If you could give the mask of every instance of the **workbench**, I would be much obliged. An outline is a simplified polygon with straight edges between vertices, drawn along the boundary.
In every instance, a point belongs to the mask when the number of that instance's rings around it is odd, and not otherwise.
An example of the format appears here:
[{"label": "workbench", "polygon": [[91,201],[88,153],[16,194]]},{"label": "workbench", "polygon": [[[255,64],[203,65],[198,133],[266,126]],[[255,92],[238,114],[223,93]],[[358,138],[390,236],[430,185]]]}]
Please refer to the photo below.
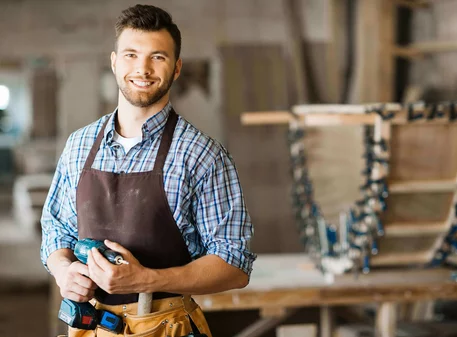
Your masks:
[{"label": "workbench", "polygon": [[386,269],[374,270],[365,275],[344,274],[339,276],[323,275],[315,269],[309,258],[304,254],[282,254],[266,255],[260,254],[254,264],[254,269],[251,275],[250,283],[246,288],[208,295],[193,296],[205,312],[211,311],[259,309],[263,318],[236,336],[249,337],[260,336],[263,332],[279,323],[296,308],[315,306],[321,308],[320,336],[325,337],[331,336],[331,306],[354,305],[374,303],[378,304],[375,328],[380,337],[393,337],[396,329],[397,313],[397,303],[444,299],[457,299],[457,283],[451,280],[452,270],[443,268],[437,269],[404,268],[391,270]]}]

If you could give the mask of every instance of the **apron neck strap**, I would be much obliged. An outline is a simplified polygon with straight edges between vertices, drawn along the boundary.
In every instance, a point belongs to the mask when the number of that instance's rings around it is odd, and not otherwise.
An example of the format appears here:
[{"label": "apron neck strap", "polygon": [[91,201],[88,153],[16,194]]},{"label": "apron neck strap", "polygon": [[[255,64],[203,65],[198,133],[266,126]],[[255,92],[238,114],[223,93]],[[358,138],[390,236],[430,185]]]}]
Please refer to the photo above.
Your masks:
[{"label": "apron neck strap", "polygon": [[163,171],[164,164],[170,148],[174,132],[177,122],[178,118],[176,113],[173,108],[170,111],[163,133],[157,156],[155,162],[153,172],[158,173],[162,173]]},{"label": "apron neck strap", "polygon": [[94,144],[92,147],[88,157],[86,160],[84,167],[86,170],[91,168],[101,144],[102,140],[104,136],[104,131],[110,119],[111,118],[107,118],[98,134]]},{"label": "apron neck strap", "polygon": [[[153,172],[159,173],[163,172],[164,165],[172,140],[174,132],[178,119],[176,114],[173,108],[170,111],[163,133],[157,156],[154,166]],[[86,161],[84,167],[86,170],[91,168],[95,159],[97,153],[100,147],[102,140],[104,136],[104,131],[110,119],[109,117],[104,123],[98,135]]]}]

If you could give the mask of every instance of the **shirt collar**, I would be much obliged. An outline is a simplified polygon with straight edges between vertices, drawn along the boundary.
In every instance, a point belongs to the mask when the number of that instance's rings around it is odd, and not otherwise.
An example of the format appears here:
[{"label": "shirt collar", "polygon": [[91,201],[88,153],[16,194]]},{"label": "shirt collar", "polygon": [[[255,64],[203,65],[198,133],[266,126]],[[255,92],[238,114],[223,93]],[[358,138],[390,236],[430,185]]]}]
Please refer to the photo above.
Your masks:
[{"label": "shirt collar", "polygon": [[[154,139],[161,131],[164,127],[168,118],[170,112],[173,107],[169,101],[166,106],[160,111],[151,117],[143,124],[142,129],[143,137],[142,135],[143,141],[147,139]],[[117,117],[118,110],[117,108],[111,115],[108,122],[104,132],[104,138],[108,145],[112,144],[115,128],[115,121]]]}]

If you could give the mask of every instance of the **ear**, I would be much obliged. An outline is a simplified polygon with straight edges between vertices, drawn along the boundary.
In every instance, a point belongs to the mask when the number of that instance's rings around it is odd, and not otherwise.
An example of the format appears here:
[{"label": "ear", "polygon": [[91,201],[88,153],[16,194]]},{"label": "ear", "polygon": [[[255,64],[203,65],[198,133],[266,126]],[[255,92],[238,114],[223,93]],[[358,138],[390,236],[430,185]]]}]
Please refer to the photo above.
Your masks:
[{"label": "ear", "polygon": [[176,62],[175,72],[174,76],[174,80],[176,80],[180,75],[182,67],[182,60],[180,57]]},{"label": "ear", "polygon": [[115,74],[116,67],[115,66],[117,56],[115,52],[113,50],[110,57],[111,57],[111,64],[112,72]]}]

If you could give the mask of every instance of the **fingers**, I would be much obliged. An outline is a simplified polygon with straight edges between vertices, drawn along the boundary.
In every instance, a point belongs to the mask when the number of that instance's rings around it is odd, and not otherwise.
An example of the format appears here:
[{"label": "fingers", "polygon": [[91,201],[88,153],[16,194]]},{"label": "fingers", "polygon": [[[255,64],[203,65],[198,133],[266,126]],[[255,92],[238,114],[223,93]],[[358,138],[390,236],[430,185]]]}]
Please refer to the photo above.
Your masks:
[{"label": "fingers", "polygon": [[91,279],[85,276],[89,274],[88,267],[78,262],[74,262],[68,268],[64,276],[63,281],[59,284],[60,290],[61,295],[66,298],[79,302],[87,301],[94,297],[94,293],[97,286]]},{"label": "fingers", "polygon": [[109,248],[121,254],[124,258],[128,255],[131,255],[130,251],[129,251],[121,245],[115,242],[107,240],[104,240],[105,245]]},{"label": "fingers", "polygon": [[84,264],[83,264],[78,261],[75,262],[73,262],[73,263],[70,267],[69,272],[74,274],[73,275],[79,274],[82,275],[89,277],[89,272],[88,267]]},{"label": "fingers", "polygon": [[87,261],[90,274],[91,273],[95,272],[97,273],[109,270],[111,269],[113,265],[96,249],[94,248],[89,251],[88,252],[88,259]]},{"label": "fingers", "polygon": [[96,283],[94,282],[89,278],[83,275],[78,274],[73,277],[74,283],[76,283],[78,285],[87,289],[95,290],[97,287]]}]

